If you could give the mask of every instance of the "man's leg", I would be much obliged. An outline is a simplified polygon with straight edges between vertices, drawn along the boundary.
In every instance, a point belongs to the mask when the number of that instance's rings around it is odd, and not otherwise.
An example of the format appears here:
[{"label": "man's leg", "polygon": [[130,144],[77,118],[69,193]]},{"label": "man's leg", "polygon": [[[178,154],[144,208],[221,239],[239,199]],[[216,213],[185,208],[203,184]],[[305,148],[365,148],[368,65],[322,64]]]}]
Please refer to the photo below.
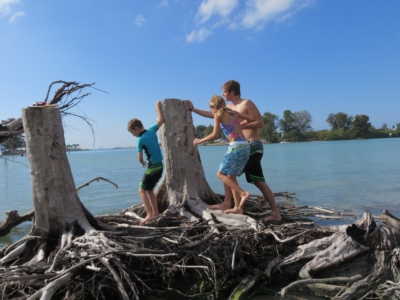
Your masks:
[{"label": "man's leg", "polygon": [[[271,215],[263,219],[263,222],[274,221],[281,222],[282,218],[279,212],[275,201],[274,194],[265,181],[261,164],[261,160],[263,156],[263,153],[255,153],[250,156],[249,160],[245,167],[244,172],[245,173],[247,182],[252,183],[259,189],[268,203],[270,207],[271,211]],[[242,206],[239,207],[242,208]]]},{"label": "man's leg", "polygon": [[279,212],[276,204],[274,195],[272,191],[269,187],[266,182],[253,182],[256,186],[261,192],[268,203],[270,207],[271,211],[271,215],[263,219],[263,222],[273,221],[277,221],[278,222],[282,221],[282,218]]}]

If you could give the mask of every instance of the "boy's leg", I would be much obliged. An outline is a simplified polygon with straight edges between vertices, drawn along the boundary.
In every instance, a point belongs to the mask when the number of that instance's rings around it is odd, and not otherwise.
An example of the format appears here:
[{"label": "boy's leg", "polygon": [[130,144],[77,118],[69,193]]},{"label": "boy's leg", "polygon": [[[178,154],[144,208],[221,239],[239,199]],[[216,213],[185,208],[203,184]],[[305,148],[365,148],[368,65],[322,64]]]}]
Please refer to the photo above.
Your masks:
[{"label": "boy's leg", "polygon": [[151,217],[153,210],[149,199],[147,193],[147,191],[141,188],[139,188],[138,191],[140,195],[141,199],[146,211],[146,217],[138,224],[142,226],[143,225],[147,223]]},{"label": "boy's leg", "polygon": [[159,216],[159,212],[158,208],[157,201],[154,191],[153,190],[151,191],[147,191],[147,194],[150,201],[150,204],[152,208],[152,215],[153,219],[157,218]]},{"label": "boy's leg", "polygon": [[[161,177],[163,170],[162,163],[154,168],[150,168],[146,171],[140,184],[140,188],[138,189],[142,191],[141,196],[142,200],[145,205],[146,213],[147,213],[146,218],[140,222],[140,226],[148,223],[159,216],[159,213],[155,194],[153,190],[155,186]],[[142,199],[146,200],[147,204],[144,203],[146,202]],[[143,197],[142,195],[143,192]]]}]

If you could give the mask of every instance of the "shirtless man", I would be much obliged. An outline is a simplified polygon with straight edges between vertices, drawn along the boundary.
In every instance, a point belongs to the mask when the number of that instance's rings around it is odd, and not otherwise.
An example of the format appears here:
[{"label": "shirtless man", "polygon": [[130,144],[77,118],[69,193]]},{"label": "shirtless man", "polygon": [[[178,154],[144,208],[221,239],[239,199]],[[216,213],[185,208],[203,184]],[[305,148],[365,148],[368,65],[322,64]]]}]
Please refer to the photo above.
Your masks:
[{"label": "shirtless man", "polygon": [[[278,210],[273,193],[265,181],[262,170],[261,161],[263,154],[263,148],[258,131],[258,128],[262,128],[264,125],[263,119],[258,109],[251,100],[241,98],[240,85],[238,81],[230,80],[223,84],[222,89],[222,93],[227,102],[232,102],[226,106],[241,113],[250,115],[256,119],[252,123],[241,119],[242,132],[250,144],[250,157],[243,171],[245,173],[247,182],[254,183],[261,192],[266,200],[269,204],[271,211],[271,215],[261,220],[264,222],[280,222],[282,218]],[[227,213],[236,213],[243,214],[243,201],[238,208],[231,208],[232,193],[230,188],[224,185],[225,195],[224,202],[220,204],[209,206],[210,209],[219,210],[223,210]],[[204,117],[213,118],[211,111],[207,111],[196,109],[190,101],[188,101],[192,111]]]}]

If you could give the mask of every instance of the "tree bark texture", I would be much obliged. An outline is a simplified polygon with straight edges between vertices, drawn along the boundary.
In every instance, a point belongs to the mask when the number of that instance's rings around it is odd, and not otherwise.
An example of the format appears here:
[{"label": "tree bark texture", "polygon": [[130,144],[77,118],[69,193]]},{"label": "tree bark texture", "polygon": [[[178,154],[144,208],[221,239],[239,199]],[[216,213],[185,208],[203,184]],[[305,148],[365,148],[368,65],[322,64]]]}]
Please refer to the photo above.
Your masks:
[{"label": "tree bark texture", "polygon": [[35,223],[32,231],[37,230],[58,236],[64,232],[70,232],[77,235],[79,230],[81,235],[92,228],[87,220],[76,190],[72,174],[66,153],[66,147],[60,112],[59,108],[42,106],[43,107],[31,107],[22,109],[22,116],[26,137],[26,141],[27,155],[30,167],[32,187],[32,198],[35,211]]},{"label": "tree bark texture", "polygon": [[206,180],[198,149],[198,147],[193,145],[193,141],[195,137],[195,132],[192,119],[191,112],[187,103],[177,99],[167,99],[162,102],[162,109],[166,123],[160,129],[160,141],[164,156],[164,173],[157,191],[157,198],[159,202],[163,203],[167,202],[171,205],[180,206],[184,205],[188,199],[200,199],[207,203],[215,202],[220,200],[211,189]]}]

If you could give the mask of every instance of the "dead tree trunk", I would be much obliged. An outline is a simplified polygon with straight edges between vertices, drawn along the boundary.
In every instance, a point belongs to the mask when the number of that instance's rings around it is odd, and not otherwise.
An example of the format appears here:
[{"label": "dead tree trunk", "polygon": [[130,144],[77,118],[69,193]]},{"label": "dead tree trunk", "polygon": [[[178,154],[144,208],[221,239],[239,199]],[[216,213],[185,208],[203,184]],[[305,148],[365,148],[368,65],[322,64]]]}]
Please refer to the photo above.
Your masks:
[{"label": "dead tree trunk", "polygon": [[158,200],[162,202],[168,202],[169,205],[182,206],[188,198],[196,199],[199,198],[207,203],[211,203],[219,200],[209,186],[206,180],[199,153],[197,146],[193,146],[193,141],[195,137],[191,113],[186,103],[176,99],[167,99],[162,102],[165,123],[160,129],[160,140],[164,155],[165,170],[157,192]]},{"label": "dead tree trunk", "polygon": [[56,106],[38,106],[22,109],[22,116],[26,138],[26,147],[30,168],[32,188],[32,197],[35,214],[35,221],[30,233],[33,238],[29,239],[15,250],[3,258],[0,262],[4,263],[22,256],[33,263],[47,258],[53,251],[66,245],[73,236],[80,236],[96,228],[101,228],[98,223],[82,205],[76,191],[75,185],[66,153],[66,149],[60,111]]},{"label": "dead tree trunk", "polygon": [[252,218],[242,215],[227,215],[220,211],[208,211],[207,204],[222,202],[211,189],[206,181],[205,176],[197,146],[193,146],[193,141],[195,137],[195,132],[192,119],[191,112],[187,103],[177,99],[167,99],[162,102],[162,109],[166,123],[160,129],[160,134],[161,144],[164,154],[164,158],[165,170],[159,186],[156,192],[161,211],[168,207],[169,212],[174,213],[178,213],[190,220],[197,220],[198,217],[208,220],[212,220],[216,218],[221,222],[232,225],[249,225],[257,228],[256,222]]}]

